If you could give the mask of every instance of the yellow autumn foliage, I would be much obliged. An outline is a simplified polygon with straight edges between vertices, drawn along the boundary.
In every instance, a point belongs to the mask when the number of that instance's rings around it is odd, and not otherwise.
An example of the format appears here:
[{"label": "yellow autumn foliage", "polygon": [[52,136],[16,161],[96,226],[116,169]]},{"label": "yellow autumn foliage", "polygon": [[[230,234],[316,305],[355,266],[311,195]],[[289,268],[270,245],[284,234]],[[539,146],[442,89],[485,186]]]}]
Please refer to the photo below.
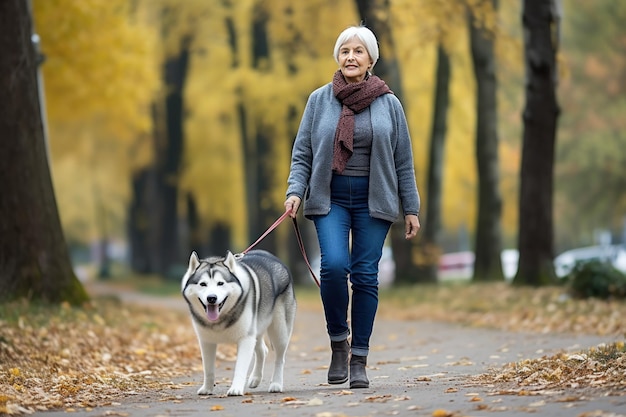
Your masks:
[{"label": "yellow autumn foliage", "polygon": [[146,105],[151,100],[157,81],[155,54],[155,39],[152,29],[141,24],[139,19],[133,17],[129,2],[124,0],[32,0],[35,19],[35,28],[42,40],[42,47],[46,60],[42,68],[45,81],[47,108],[50,120],[55,123],[100,120],[105,121],[105,126],[117,138],[132,139],[137,131],[146,131],[151,127]]},{"label": "yellow autumn foliage", "polygon": [[141,10],[131,10],[131,3],[124,0],[33,0],[34,27],[41,39],[41,50],[45,57],[42,69],[48,125],[48,138],[55,191],[64,229],[69,240],[87,242],[106,234],[120,237],[123,233],[129,193],[131,171],[136,167],[149,161],[150,156],[141,143],[151,129],[149,106],[158,82],[156,47],[153,29],[142,23]]},{"label": "yellow autumn foliage", "polygon": [[[43,66],[55,187],[66,235],[74,241],[91,241],[104,233],[124,238],[131,173],[151,160],[151,134],[150,103],[167,91],[161,80],[163,59],[176,52],[183,38],[191,39],[191,58],[185,92],[185,155],[180,180],[181,191],[194,193],[204,228],[216,222],[229,222],[236,246],[246,246],[245,199],[241,127],[237,107],[245,105],[248,136],[260,131],[272,139],[272,161],[261,161],[272,168],[272,196],[258,204],[282,207],[291,146],[309,92],[330,81],[336,66],[331,53],[339,31],[360,21],[354,0],[292,2],[285,0],[219,2],[162,0],[129,2],[125,0],[33,0],[36,24],[47,59]],[[463,2],[440,0],[396,0],[391,3],[391,17],[404,91],[402,96],[413,138],[418,186],[425,197],[428,149],[431,129],[436,45],[441,39],[451,55],[452,69],[444,175],[444,225],[448,230],[473,229],[476,216],[476,171],[474,151],[475,102],[473,77]],[[505,232],[513,235],[516,227],[516,193],[519,139],[513,137],[521,121],[505,124],[501,149]],[[518,68],[522,58],[514,36],[506,32],[487,8],[478,15],[497,35],[499,56],[508,68]],[[253,20],[261,12],[267,16],[268,58],[255,64],[252,60]],[[504,118],[519,114],[517,103],[501,102]],[[483,2],[475,0],[476,7],[485,7]],[[226,20],[232,22],[232,34]],[[510,16],[510,10],[499,14]]]}]

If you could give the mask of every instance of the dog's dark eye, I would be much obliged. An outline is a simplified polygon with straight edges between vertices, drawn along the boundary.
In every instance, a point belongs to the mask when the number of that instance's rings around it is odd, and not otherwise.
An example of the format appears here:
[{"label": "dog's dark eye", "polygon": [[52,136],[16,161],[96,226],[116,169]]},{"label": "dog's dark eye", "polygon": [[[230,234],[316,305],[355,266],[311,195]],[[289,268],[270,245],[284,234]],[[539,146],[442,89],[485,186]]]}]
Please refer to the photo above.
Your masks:
[{"label": "dog's dark eye", "polygon": [[218,282],[217,285],[220,286],[224,285],[224,282]]},{"label": "dog's dark eye", "polygon": [[205,287],[208,285],[204,282],[202,282],[198,285]]}]

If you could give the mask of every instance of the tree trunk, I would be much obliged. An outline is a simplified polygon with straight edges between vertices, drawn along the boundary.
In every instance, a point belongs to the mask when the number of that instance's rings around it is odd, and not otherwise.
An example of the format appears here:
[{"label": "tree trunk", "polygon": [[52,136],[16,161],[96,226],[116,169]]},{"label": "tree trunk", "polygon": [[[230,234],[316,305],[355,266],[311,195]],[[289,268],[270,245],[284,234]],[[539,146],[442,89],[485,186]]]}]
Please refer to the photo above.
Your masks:
[{"label": "tree trunk", "polygon": [[130,265],[132,270],[141,274],[149,274],[154,270],[152,256],[153,258],[154,249],[150,244],[152,236],[151,233],[152,229],[151,225],[153,220],[152,213],[150,209],[150,201],[154,201],[154,197],[150,197],[154,192],[153,188],[156,182],[152,179],[153,172],[152,167],[141,170],[133,174],[132,183],[132,197],[129,209],[128,222],[128,232],[130,251]]},{"label": "tree trunk", "polygon": [[[246,199],[249,245],[257,240],[282,213],[278,212],[272,198],[274,184],[273,177],[275,160],[274,160],[272,128],[264,124],[261,117],[255,117],[253,112],[247,110],[245,92],[241,92],[242,101],[239,105],[239,110],[244,157],[244,165],[246,184]],[[250,29],[253,34],[252,53],[252,66],[255,71],[261,72],[270,71],[270,47],[268,43],[268,14],[261,4],[256,4]],[[277,253],[276,235],[272,233],[268,235],[258,244],[257,248],[266,250]]]},{"label": "tree trunk", "polygon": [[[403,92],[399,65],[392,35],[390,16],[390,0],[356,0],[357,7],[361,18],[365,25],[373,31],[377,38],[380,46],[380,57],[374,69],[374,73],[385,81],[397,97],[401,100]],[[395,283],[413,283],[421,280],[413,256],[413,242],[405,240],[404,221],[402,220],[393,224],[390,231],[390,236],[396,272]]]},{"label": "tree trunk", "polygon": [[191,39],[188,35],[181,39],[179,53],[171,58],[167,59],[164,65],[164,77],[166,89],[165,104],[165,142],[157,146],[157,169],[162,209],[160,221],[161,237],[158,241],[158,249],[159,263],[157,272],[175,279],[180,278],[171,269],[181,264],[181,260],[185,259],[179,249],[179,215],[178,211],[179,195],[179,178],[184,149],[184,102],[183,98],[185,85],[187,78],[190,55]]},{"label": "tree trunk", "polygon": [[0,115],[0,130],[4,137],[0,144],[0,241],[0,301],[24,298],[55,303],[66,302],[78,305],[88,300],[87,294],[73,272],[67,247],[62,230],[49,169],[38,91],[37,72],[37,57],[31,40],[32,26],[28,3],[22,0],[3,0],[0,4],[0,89],[3,93]]},{"label": "tree trunk", "polygon": [[192,192],[187,192],[186,197],[186,223],[187,237],[185,240],[188,244],[187,252],[195,251],[201,256],[205,256],[209,253],[206,247],[204,237],[202,231],[202,224],[195,197]]},{"label": "tree trunk", "polygon": [[430,144],[428,178],[426,219],[419,243],[420,263],[420,282],[436,282],[438,277],[438,263],[441,252],[441,216],[443,172],[443,164],[447,126],[447,115],[449,104],[450,62],[449,57],[443,46],[439,44],[437,50],[437,64],[435,98],[433,121]]},{"label": "tree trunk", "polygon": [[166,59],[162,67],[165,86],[165,93],[163,99],[152,106],[154,163],[134,175],[132,203],[129,209],[129,233],[131,245],[131,264],[134,271],[144,273],[156,273],[178,279],[176,268],[185,263],[186,258],[189,254],[185,253],[188,245],[180,245],[179,232],[179,187],[178,183],[184,149],[184,89],[187,78],[192,37],[186,36],[180,40],[180,48],[177,54]]},{"label": "tree trunk", "polygon": [[250,243],[257,239],[261,230],[258,226],[259,212],[259,191],[257,187],[256,179],[259,163],[258,158],[257,145],[250,135],[248,112],[245,104],[245,95],[240,87],[237,93],[239,99],[237,109],[242,147],[243,165],[245,186],[246,210],[246,223],[248,227],[248,231],[247,236]]},{"label": "tree trunk", "polygon": [[[258,191],[259,200],[254,203],[258,205],[258,217],[256,221],[256,227],[250,229],[257,231],[249,243],[251,244],[263,234],[276,220],[284,211],[284,207],[280,206],[283,210],[277,212],[277,206],[273,203],[272,198],[273,187],[275,186],[273,178],[273,167],[275,164],[272,140],[275,136],[271,132],[271,127],[265,126],[259,121],[257,130],[256,140],[259,157],[258,170],[255,175],[256,187]],[[269,233],[258,245],[258,249],[264,249],[276,254],[277,252],[277,233]]]},{"label": "tree trunk", "polygon": [[555,1],[547,0],[524,0],[523,16],[526,72],[526,104],[523,115],[524,125],[521,170],[521,183],[519,207],[519,268],[514,280],[514,284],[543,285],[554,282],[555,274],[553,263],[553,222],[552,217],[553,201],[553,172],[557,121],[559,110],[556,94],[557,80],[556,52],[558,48],[559,12]]},{"label": "tree trunk", "polygon": [[[473,281],[504,281],[501,258],[502,247],[501,222],[502,201],[499,188],[499,168],[497,122],[497,92],[496,63],[493,38],[483,29],[477,27],[470,12],[469,16],[470,38],[472,58],[476,81],[476,108],[477,112],[476,131],[476,151],[478,174],[478,215],[476,229]],[[494,15],[498,6],[496,0],[491,0]]]}]

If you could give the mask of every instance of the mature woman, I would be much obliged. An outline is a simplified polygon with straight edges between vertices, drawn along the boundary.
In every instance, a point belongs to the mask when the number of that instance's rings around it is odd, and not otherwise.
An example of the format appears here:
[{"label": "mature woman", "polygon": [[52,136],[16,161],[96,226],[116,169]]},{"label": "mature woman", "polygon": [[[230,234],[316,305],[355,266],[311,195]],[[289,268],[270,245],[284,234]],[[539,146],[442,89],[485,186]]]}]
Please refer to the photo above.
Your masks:
[{"label": "mature woman", "polygon": [[[343,31],[336,40],[334,57],[339,67],[331,82],[313,92],[309,97],[294,144],[285,207],[295,216],[303,199],[305,217],[314,221],[321,251],[320,287],[332,353],[328,376],[329,384],[343,384],[350,378],[350,388],[369,388],[366,368],[369,345],[378,304],[378,266],[385,240],[392,223],[404,214],[406,239],[414,238],[420,227],[418,217],[420,201],[415,179],[411,142],[405,115],[401,103],[384,82],[370,72],[379,58],[377,38],[369,29],[363,26],[353,26]],[[348,322],[349,291],[348,276],[352,286],[350,326]],[[352,331],[351,343],[347,339]]]}]

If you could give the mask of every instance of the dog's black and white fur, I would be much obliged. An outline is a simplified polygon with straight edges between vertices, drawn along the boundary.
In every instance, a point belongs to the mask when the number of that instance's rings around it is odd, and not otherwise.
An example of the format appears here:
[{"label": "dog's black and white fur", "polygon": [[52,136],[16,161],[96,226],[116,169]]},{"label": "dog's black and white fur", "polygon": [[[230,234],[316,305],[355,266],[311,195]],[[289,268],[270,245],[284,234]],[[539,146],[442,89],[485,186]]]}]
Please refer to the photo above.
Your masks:
[{"label": "dog's black and white fur", "polygon": [[218,343],[237,343],[237,356],[233,380],[226,395],[233,396],[243,395],[245,391],[247,372],[254,355],[255,361],[247,386],[256,389],[262,380],[264,364],[268,349],[264,341],[264,334],[268,335],[269,340],[277,355],[269,392],[282,392],[285,358],[295,319],[296,303],[292,277],[287,267],[275,256],[265,251],[255,250],[242,255],[235,256],[229,251],[225,257],[199,259],[195,251],[191,255],[187,270],[182,279],[182,293],[189,306],[193,325],[200,344],[204,373],[204,383],[197,392],[201,395],[211,394],[214,388],[216,351]]}]

